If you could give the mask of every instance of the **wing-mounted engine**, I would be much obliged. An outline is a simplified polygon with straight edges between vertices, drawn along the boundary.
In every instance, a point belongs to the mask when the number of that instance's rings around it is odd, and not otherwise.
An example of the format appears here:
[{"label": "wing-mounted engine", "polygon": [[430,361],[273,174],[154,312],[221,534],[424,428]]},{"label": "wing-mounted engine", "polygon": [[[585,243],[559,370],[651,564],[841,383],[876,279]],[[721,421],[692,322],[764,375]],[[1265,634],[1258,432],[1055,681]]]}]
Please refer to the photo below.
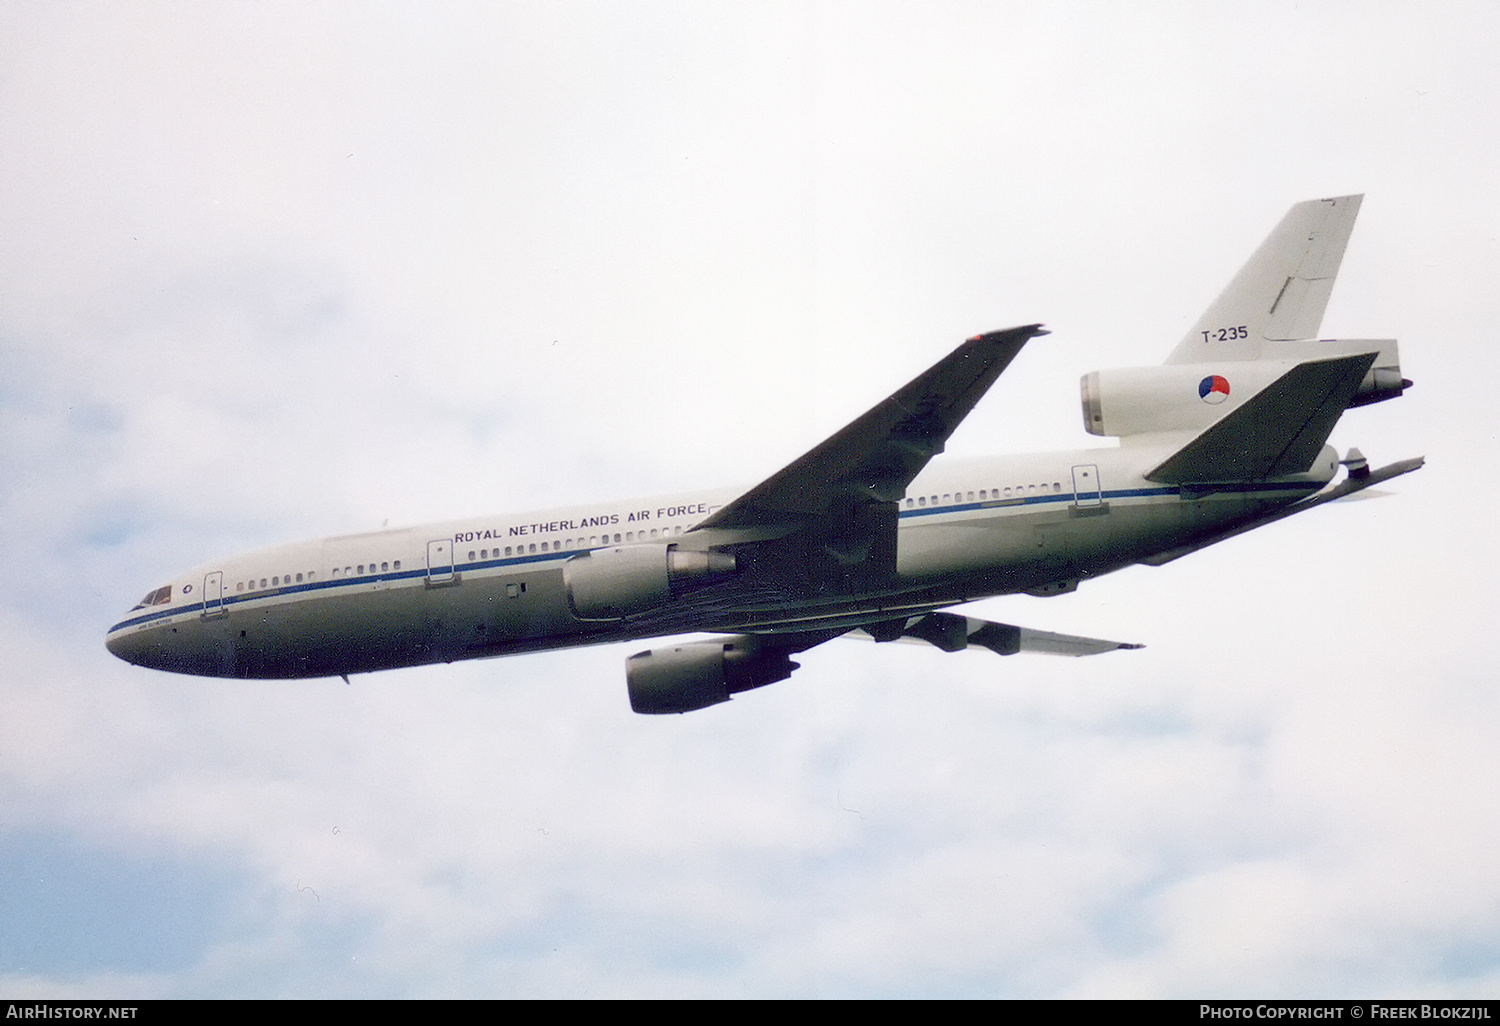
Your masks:
[{"label": "wing-mounted engine", "polygon": [[626,661],[626,672],[630,703],[634,712],[645,714],[685,713],[727,701],[734,694],[786,679],[799,665],[789,655],[799,648],[774,646],[757,637],[746,635],[659,648],[635,654]]},{"label": "wing-mounted engine", "polygon": [[1264,343],[1257,359],[1226,359],[1211,363],[1170,363],[1162,366],[1095,371],[1081,379],[1081,397],[1085,429],[1098,436],[1117,437],[1166,432],[1201,431],[1221,420],[1302,363],[1360,354],[1375,354],[1347,406],[1360,406],[1399,396],[1412,383],[1402,377],[1395,340],[1310,340]]},{"label": "wing-mounted engine", "polygon": [[731,577],[737,572],[737,561],[732,553],[714,550],[682,550],[676,544],[623,546],[597,549],[570,558],[564,564],[564,583],[569,605],[575,615],[584,620],[612,620],[654,608],[686,593]]}]

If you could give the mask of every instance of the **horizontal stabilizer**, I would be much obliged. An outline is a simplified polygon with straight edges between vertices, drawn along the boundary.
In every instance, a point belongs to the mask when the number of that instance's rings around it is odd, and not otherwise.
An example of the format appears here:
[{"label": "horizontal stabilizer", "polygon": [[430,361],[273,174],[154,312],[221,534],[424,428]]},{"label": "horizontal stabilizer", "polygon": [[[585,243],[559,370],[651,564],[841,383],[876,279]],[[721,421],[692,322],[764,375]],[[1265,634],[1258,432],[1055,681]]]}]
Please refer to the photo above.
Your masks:
[{"label": "horizontal stabilizer", "polygon": [[923,642],[948,652],[974,647],[985,648],[1002,656],[1025,652],[1080,657],[1123,649],[1139,649],[1141,645],[1035,630],[944,612],[934,612],[866,626],[848,634],[853,637],[863,637],[882,642],[890,641]]},{"label": "horizontal stabilizer", "polygon": [[1257,480],[1305,472],[1317,457],[1337,421],[1348,406],[1378,353],[1366,353],[1298,364],[1199,435],[1144,476],[1149,480],[1170,484]]},{"label": "horizontal stabilizer", "polygon": [[[1422,457],[1408,459],[1371,471],[1361,457],[1359,461],[1363,466],[1350,466],[1350,476],[1337,486],[1289,506],[1279,508],[1254,519],[1195,539],[1189,542],[1155,554],[1139,562],[1146,565],[1160,566],[1209,546],[1315,507],[1362,492],[1368,488],[1421,468],[1426,460]],[[1351,450],[1351,456],[1358,451]]]}]

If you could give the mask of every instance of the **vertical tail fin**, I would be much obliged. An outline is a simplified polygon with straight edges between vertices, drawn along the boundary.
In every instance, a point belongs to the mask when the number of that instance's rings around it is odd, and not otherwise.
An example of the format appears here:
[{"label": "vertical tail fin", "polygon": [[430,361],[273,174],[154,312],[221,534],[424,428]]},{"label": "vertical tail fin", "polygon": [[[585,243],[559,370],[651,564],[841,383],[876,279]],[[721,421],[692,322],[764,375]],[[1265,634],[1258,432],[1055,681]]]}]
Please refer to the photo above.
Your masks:
[{"label": "vertical tail fin", "polygon": [[1362,199],[1361,194],[1305,202],[1294,205],[1168,358],[1167,363],[1199,363],[1211,360],[1251,360],[1261,358],[1264,342],[1316,338]]}]

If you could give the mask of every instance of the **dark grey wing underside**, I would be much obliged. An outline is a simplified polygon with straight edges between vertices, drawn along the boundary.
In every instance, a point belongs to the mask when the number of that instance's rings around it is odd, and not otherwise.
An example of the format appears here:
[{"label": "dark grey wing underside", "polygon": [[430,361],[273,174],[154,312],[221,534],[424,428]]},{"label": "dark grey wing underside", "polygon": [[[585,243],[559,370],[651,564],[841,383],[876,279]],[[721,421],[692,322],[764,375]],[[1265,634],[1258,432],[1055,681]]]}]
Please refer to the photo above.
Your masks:
[{"label": "dark grey wing underside", "polygon": [[918,377],[810,451],[709,516],[694,529],[752,529],[824,516],[847,500],[895,503],[931,458],[944,449],[948,438],[1030,338],[1047,333],[1041,325],[1030,325],[973,337]]},{"label": "dark grey wing underside", "polygon": [[1029,325],[973,337],[892,395],[817,446],[701,521],[683,541],[693,545],[735,548],[743,567],[763,583],[803,594],[845,593],[882,587],[895,578],[898,500],[932,457],[943,451],[951,434],[1030,339],[1047,332],[1039,325]]},{"label": "dark grey wing underside", "polygon": [[1041,631],[944,612],[933,612],[870,625],[851,632],[849,636],[863,636],[879,642],[899,640],[926,643],[948,653],[971,648],[983,648],[1001,655],[1029,652],[1079,657],[1123,649],[1138,649],[1142,645]]}]

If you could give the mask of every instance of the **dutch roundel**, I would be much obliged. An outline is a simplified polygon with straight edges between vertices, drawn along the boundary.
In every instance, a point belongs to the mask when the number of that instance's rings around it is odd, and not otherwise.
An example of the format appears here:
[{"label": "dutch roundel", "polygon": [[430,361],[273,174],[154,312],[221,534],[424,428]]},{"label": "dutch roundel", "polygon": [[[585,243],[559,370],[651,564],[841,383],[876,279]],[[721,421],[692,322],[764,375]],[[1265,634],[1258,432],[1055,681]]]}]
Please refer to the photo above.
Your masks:
[{"label": "dutch roundel", "polygon": [[1225,377],[1218,375],[1210,375],[1202,380],[1198,387],[1200,398],[1206,403],[1213,405],[1219,404],[1226,400],[1230,393],[1230,385]]}]

